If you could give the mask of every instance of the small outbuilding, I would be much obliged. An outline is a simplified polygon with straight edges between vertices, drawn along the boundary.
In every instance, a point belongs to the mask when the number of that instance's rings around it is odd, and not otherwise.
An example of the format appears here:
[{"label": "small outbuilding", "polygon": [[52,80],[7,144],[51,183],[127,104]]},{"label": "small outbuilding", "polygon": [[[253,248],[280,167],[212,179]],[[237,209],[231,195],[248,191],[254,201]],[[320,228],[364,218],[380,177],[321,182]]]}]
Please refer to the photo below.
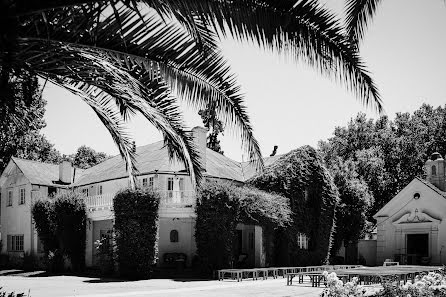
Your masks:
[{"label": "small outbuilding", "polygon": [[439,153],[434,153],[425,164],[426,179],[416,177],[380,210],[373,216],[377,221],[377,265],[381,264],[387,259],[392,259],[403,264],[428,265],[444,264],[446,260],[446,188],[445,161]]}]

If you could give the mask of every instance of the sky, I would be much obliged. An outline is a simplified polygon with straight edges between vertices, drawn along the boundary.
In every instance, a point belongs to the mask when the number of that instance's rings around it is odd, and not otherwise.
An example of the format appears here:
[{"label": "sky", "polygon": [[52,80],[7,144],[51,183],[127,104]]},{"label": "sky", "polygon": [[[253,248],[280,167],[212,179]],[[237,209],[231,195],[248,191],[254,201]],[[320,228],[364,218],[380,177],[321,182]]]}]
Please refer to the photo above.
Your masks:
[{"label": "sky", "polygon": [[[222,41],[222,51],[242,87],[255,136],[259,142],[263,156],[269,156],[274,145],[278,145],[278,155],[304,145],[317,146],[318,141],[330,139],[336,126],[345,126],[360,111],[375,119],[379,115],[372,109],[366,107],[343,85],[320,75],[317,71],[304,64],[292,62],[285,57],[270,53],[253,46],[227,39]],[[361,44],[361,54],[377,85],[383,100],[385,112],[392,119],[397,112],[413,112],[425,102],[435,107],[446,103],[446,2],[441,0],[385,0],[380,7]],[[47,84],[43,94],[47,103],[45,117],[47,125],[42,131],[62,154],[72,154],[82,144],[111,155],[117,155],[118,151],[106,129],[92,111],[81,99],[54,85]],[[161,135],[142,117],[135,117],[128,125],[128,130],[139,147],[162,139]],[[222,138],[221,144],[226,156],[239,161],[246,159],[236,134],[228,130]],[[201,119],[195,110],[181,103],[186,124],[190,127],[202,125]],[[342,17],[343,0],[321,0],[322,3]]]}]

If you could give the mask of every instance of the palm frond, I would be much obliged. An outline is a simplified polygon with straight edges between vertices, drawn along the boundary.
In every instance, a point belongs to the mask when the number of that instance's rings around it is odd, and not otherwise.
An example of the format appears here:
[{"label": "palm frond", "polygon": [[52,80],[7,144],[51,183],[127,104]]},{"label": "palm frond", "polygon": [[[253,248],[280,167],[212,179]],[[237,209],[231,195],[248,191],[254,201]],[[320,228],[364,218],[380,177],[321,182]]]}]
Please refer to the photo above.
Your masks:
[{"label": "palm frond", "polygon": [[[164,82],[181,97],[198,109],[216,101],[217,114],[227,125],[240,131],[241,138],[246,152],[259,168],[263,167],[260,148],[254,136],[239,87],[226,62],[217,48],[215,34],[207,30],[203,24],[196,25],[202,36],[202,41],[208,53],[203,55],[202,47],[183,29],[175,24],[167,24],[155,16],[142,18],[134,11],[123,6],[118,9],[120,20],[118,24],[116,13],[112,14],[96,25],[90,20],[84,20],[84,26],[79,27],[83,20],[67,18],[62,29],[53,28],[50,33],[51,39],[61,42],[80,45],[101,49],[109,62],[129,72],[136,78],[154,81],[159,80]],[[44,42],[45,28],[38,17],[25,31],[27,35]],[[124,116],[129,112],[128,102],[117,102]],[[70,34],[75,30],[80,29],[81,34]],[[59,13],[51,18],[63,19]],[[94,32],[102,33],[94,36]]]},{"label": "palm frond", "polygon": [[[107,101],[113,101],[119,97],[119,101],[126,102],[126,106],[134,113],[140,113],[163,134],[166,142],[170,147],[171,155],[175,155],[183,161],[194,182],[201,179],[201,167],[200,160],[193,144],[191,136],[186,132],[181,119],[181,115],[172,104],[172,99],[166,91],[160,92],[161,88],[158,83],[154,85],[148,83],[144,85],[127,72],[111,63],[103,52],[82,47],[69,46],[59,43],[48,43],[48,41],[34,40],[20,40],[20,45],[28,50],[22,50],[21,59],[32,65],[40,76],[49,78],[54,81],[58,78],[59,84],[62,79],[76,82],[75,88],[85,93],[91,86],[102,91],[101,96],[107,95]],[[66,83],[62,86],[69,87]],[[69,91],[74,91],[71,86]],[[130,160],[125,158],[127,162]]]},{"label": "palm frond", "polygon": [[346,15],[346,23],[347,33],[350,37],[353,42],[359,42],[363,37],[368,25],[376,13],[378,7],[381,1],[382,0],[347,0],[345,9]]}]

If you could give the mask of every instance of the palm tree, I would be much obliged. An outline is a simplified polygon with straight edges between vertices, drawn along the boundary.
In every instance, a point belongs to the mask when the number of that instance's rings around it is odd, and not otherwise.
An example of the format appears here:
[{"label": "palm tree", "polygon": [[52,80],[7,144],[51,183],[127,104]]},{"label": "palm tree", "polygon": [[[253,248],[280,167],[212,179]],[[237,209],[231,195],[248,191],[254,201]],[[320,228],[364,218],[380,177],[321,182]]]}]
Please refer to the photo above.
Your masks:
[{"label": "palm tree", "polygon": [[14,78],[28,71],[78,95],[93,109],[110,133],[126,163],[130,179],[137,173],[131,140],[124,130],[125,120],[137,113],[142,114],[162,133],[171,158],[177,158],[182,161],[193,179],[201,179],[199,159],[190,134],[186,129],[176,102],[178,97],[200,109],[212,103],[220,120],[228,127],[237,130],[241,137],[243,147],[259,168],[263,166],[259,145],[254,136],[240,89],[217,45],[218,38],[230,35],[242,41],[252,41],[262,48],[289,55],[296,60],[301,60],[342,82],[366,104],[382,109],[378,91],[358,53],[357,49],[344,34],[337,18],[314,0],[156,0],[35,0],[31,1],[13,0],[0,0],[0,90],[4,91]]}]

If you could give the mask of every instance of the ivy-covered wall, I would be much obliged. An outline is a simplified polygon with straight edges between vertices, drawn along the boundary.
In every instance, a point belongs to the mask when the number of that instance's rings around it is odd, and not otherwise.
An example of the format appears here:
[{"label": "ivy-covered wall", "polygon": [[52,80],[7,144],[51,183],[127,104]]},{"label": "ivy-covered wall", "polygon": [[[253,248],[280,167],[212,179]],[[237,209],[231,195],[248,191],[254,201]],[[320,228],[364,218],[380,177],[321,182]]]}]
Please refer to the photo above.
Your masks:
[{"label": "ivy-covered wall", "polygon": [[[249,180],[248,184],[265,191],[277,193],[288,198],[292,212],[292,225],[285,227],[277,228],[274,232],[274,241],[275,250],[274,265],[317,265],[328,262],[333,238],[335,223],[335,212],[338,199],[338,192],[328,171],[325,167],[322,159],[311,146],[304,146],[282,156],[262,173]],[[300,249],[297,243],[297,236],[300,232],[309,236],[309,245],[308,250]]]},{"label": "ivy-covered wall", "polygon": [[[217,269],[230,267],[230,262],[235,260],[233,241],[234,242],[237,224],[240,223],[263,226],[265,230],[272,230],[280,226],[286,226],[290,224],[291,220],[291,211],[289,207],[287,199],[276,194],[272,194],[250,187],[242,187],[226,182],[216,182],[212,181],[203,183],[197,196],[197,201],[196,214],[197,214],[195,235],[197,246],[197,253],[200,259],[202,268],[207,272]],[[263,238],[269,238],[267,235]]]},{"label": "ivy-covered wall", "polygon": [[153,265],[156,264],[158,253],[157,247],[158,211],[160,199],[159,193],[147,188],[134,190],[128,189],[118,192],[114,198],[113,204],[115,215],[115,237],[117,248],[117,260],[119,268],[119,272],[121,276],[134,279],[147,278],[151,276]]}]

